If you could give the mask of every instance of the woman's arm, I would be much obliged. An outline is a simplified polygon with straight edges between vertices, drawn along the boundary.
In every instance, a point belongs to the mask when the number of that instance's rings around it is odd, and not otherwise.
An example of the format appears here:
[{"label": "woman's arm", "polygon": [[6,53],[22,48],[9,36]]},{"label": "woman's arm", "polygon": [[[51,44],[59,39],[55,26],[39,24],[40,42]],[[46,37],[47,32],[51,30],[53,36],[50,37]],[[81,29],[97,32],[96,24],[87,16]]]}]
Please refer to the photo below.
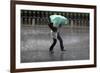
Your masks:
[{"label": "woman's arm", "polygon": [[48,24],[49,28],[54,32],[58,31],[57,30],[57,28],[53,26],[53,23],[49,23],[51,24]]}]

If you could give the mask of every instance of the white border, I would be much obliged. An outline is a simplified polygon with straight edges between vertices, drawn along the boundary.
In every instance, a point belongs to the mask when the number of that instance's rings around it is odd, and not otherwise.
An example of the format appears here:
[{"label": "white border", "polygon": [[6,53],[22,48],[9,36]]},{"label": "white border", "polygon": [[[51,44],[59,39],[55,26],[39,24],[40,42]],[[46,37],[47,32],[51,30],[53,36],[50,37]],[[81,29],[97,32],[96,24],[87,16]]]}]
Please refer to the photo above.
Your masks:
[{"label": "white border", "polygon": [[[80,8],[76,8],[62,7],[57,7],[43,6],[28,5],[16,5],[16,69],[27,68],[32,68],[47,67],[53,67],[57,66],[55,67],[60,66],[68,66],[83,65],[94,64],[94,18],[93,15],[94,17],[94,13],[93,9],[88,9]],[[21,21],[20,16],[20,11],[21,9],[32,10],[42,10],[47,11],[45,10],[50,11],[56,11],[71,12],[77,12],[84,13],[82,12],[89,13],[90,13],[90,60],[85,60],[71,61],[63,61],[49,62],[43,62],[35,63],[37,62],[31,63],[20,63],[20,19]]]}]

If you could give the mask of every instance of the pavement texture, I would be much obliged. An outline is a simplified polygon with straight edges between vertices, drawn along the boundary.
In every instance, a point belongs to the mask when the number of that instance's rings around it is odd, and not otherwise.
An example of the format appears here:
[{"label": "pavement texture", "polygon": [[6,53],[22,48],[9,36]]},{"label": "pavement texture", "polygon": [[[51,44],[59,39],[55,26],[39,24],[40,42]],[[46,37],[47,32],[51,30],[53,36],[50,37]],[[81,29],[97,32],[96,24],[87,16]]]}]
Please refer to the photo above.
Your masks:
[{"label": "pavement texture", "polygon": [[54,52],[52,55],[49,51],[49,47],[51,46],[52,42],[53,42],[51,37],[50,30],[48,27],[49,26],[44,25],[46,26],[25,26],[21,27],[21,53],[20,51],[21,55],[21,63],[39,62],[58,61],[64,61],[81,60],[88,60],[89,58],[89,28],[87,27],[80,27],[76,28],[78,27],[73,28],[69,27],[63,27],[62,26],[61,31],[60,33],[63,40],[64,46],[64,47],[66,51],[62,52],[60,49],[59,41],[57,41],[57,43],[55,47],[54,48]]}]

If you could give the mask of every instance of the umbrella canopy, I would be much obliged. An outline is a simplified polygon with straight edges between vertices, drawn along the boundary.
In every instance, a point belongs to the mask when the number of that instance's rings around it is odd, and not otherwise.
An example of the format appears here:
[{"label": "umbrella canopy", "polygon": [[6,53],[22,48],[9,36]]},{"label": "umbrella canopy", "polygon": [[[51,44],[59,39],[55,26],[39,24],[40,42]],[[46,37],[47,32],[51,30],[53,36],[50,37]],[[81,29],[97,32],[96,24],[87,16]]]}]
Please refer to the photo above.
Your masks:
[{"label": "umbrella canopy", "polygon": [[61,25],[67,24],[68,23],[68,19],[66,17],[59,15],[51,15],[50,18],[52,24],[53,22],[53,26],[57,26],[57,27]]}]

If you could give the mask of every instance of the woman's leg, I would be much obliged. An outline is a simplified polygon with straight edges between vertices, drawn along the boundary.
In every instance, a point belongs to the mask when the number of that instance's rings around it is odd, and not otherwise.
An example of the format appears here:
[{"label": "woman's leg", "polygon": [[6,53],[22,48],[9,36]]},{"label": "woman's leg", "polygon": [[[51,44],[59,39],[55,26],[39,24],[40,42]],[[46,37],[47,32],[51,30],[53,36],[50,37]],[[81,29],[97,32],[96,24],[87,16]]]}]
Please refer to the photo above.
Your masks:
[{"label": "woman's leg", "polygon": [[49,51],[53,51],[54,46],[56,45],[57,39],[53,38],[53,42],[51,46],[50,47]]},{"label": "woman's leg", "polygon": [[60,35],[59,36],[59,32],[57,36],[57,37],[60,43],[61,51],[66,51],[64,50],[63,41]]}]

